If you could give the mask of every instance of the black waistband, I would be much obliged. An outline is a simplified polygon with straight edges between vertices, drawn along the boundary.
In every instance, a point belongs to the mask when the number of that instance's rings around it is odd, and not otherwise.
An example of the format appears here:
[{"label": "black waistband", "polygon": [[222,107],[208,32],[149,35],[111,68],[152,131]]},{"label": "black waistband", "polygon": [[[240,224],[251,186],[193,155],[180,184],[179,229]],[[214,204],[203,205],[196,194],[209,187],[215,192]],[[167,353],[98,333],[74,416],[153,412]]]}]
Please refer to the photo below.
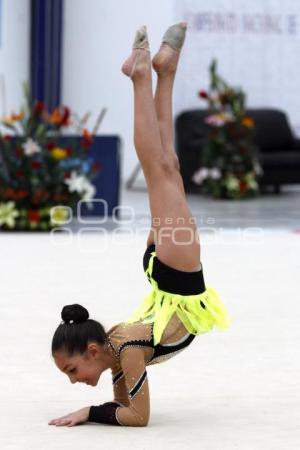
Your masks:
[{"label": "black waistband", "polygon": [[[181,295],[196,295],[205,291],[206,289],[204,281],[203,271],[202,270],[195,272],[185,272],[170,267],[162,262],[156,257],[154,257],[152,275],[153,279],[157,282],[159,289],[168,292]],[[151,252],[155,251],[155,245],[153,244],[146,249],[143,259],[144,272],[148,267],[149,261],[151,256]]]}]

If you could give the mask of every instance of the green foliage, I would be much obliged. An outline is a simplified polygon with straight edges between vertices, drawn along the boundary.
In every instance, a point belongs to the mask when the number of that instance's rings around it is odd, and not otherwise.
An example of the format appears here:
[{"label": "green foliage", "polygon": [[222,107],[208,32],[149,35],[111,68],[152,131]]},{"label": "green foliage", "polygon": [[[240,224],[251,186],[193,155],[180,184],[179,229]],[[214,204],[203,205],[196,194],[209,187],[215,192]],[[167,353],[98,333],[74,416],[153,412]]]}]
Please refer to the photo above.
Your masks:
[{"label": "green foliage", "polygon": [[257,178],[261,172],[257,156],[257,148],[253,140],[254,124],[253,119],[245,114],[246,96],[242,89],[231,87],[217,72],[217,63],[214,59],[210,67],[210,85],[209,92],[199,91],[199,97],[205,100],[208,104],[209,114],[205,121],[208,126],[208,131],[204,144],[201,149],[201,167],[193,176],[193,181],[202,186],[202,192],[216,198],[239,199],[256,196],[259,192]]}]

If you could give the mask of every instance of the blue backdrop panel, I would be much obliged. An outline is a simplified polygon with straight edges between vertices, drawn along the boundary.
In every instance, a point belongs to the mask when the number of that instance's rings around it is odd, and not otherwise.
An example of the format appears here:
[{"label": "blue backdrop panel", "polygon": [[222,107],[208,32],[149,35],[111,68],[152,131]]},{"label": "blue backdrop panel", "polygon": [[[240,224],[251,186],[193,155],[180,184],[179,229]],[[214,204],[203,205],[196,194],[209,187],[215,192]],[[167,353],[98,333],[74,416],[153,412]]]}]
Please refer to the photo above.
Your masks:
[{"label": "blue backdrop panel", "polygon": [[30,62],[31,94],[34,99],[45,102],[49,110],[52,110],[60,104],[61,86],[61,70],[62,48],[63,18],[63,8],[64,4],[63,0],[31,0],[31,49]]},{"label": "blue backdrop panel", "polygon": [[[104,200],[107,205],[107,214],[111,217],[113,208],[119,205],[120,177],[120,163],[121,141],[119,136],[95,136],[93,139],[93,143],[89,150],[89,156],[91,156],[95,162],[98,162],[101,166],[101,170],[92,181],[96,188],[96,193],[95,198],[99,200]],[[85,216],[104,216],[106,213],[106,209],[103,202],[93,202],[93,209],[88,209],[84,204],[81,210],[81,214]],[[77,136],[63,136],[58,139],[62,146],[66,146],[73,141],[82,138]]]}]

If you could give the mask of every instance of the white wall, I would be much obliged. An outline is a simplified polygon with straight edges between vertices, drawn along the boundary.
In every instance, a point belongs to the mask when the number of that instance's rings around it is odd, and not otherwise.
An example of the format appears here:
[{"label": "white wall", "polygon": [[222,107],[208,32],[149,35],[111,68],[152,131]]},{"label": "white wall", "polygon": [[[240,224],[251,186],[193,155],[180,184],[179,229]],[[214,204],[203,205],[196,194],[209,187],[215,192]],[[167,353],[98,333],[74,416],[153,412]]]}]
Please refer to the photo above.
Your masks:
[{"label": "white wall", "polygon": [[98,111],[104,106],[108,106],[108,112],[99,133],[120,135],[123,140],[123,162],[122,166],[123,178],[127,178],[137,162],[133,146],[133,117],[132,88],[130,80],[121,73],[120,69],[123,62],[130,52],[136,29],[143,24],[147,24],[153,50],[157,49],[166,27],[174,21],[174,0],[65,0],[65,12],[63,80],[63,102],[82,115],[90,109],[93,113],[91,124],[95,121]]},{"label": "white wall", "polygon": [[[220,72],[230,84],[242,86],[248,95],[248,106],[283,108],[288,113],[294,130],[300,131],[300,85],[298,72],[300,65],[300,23],[299,0],[264,0],[249,2],[242,0],[211,0],[207,2],[198,0],[65,0],[63,101],[81,114],[91,109],[94,121],[101,107],[108,106],[108,112],[100,132],[118,134],[123,138],[123,178],[127,179],[137,162],[133,146],[132,134],[133,120],[132,90],[130,81],[120,73],[120,67],[130,51],[136,28],[143,24],[147,24],[153,52],[159,47],[162,34],[169,25],[183,19],[189,20],[189,28],[178,72],[174,96],[174,115],[185,109],[207,106],[196,97],[199,90],[208,88],[208,68],[213,56],[218,59]],[[204,17],[206,26],[199,27],[199,23]]]},{"label": "white wall", "polygon": [[[29,0],[2,0],[0,15],[0,109],[0,116],[11,113],[12,110],[18,112],[23,101],[22,83],[29,80],[30,23],[30,15]],[[3,76],[5,81],[5,94],[3,94]]]}]

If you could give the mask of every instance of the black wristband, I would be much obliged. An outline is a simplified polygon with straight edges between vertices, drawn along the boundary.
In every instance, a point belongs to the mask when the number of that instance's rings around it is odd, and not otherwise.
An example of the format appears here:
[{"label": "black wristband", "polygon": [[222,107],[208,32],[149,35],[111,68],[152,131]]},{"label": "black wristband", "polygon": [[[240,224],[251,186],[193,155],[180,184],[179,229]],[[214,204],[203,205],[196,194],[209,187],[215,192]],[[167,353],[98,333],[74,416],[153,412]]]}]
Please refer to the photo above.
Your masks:
[{"label": "black wristband", "polygon": [[98,406],[92,406],[91,405],[89,414],[88,421],[92,422],[109,424],[114,425],[121,425],[118,421],[116,417],[116,409],[121,405],[115,402],[107,402],[103,404]]}]

